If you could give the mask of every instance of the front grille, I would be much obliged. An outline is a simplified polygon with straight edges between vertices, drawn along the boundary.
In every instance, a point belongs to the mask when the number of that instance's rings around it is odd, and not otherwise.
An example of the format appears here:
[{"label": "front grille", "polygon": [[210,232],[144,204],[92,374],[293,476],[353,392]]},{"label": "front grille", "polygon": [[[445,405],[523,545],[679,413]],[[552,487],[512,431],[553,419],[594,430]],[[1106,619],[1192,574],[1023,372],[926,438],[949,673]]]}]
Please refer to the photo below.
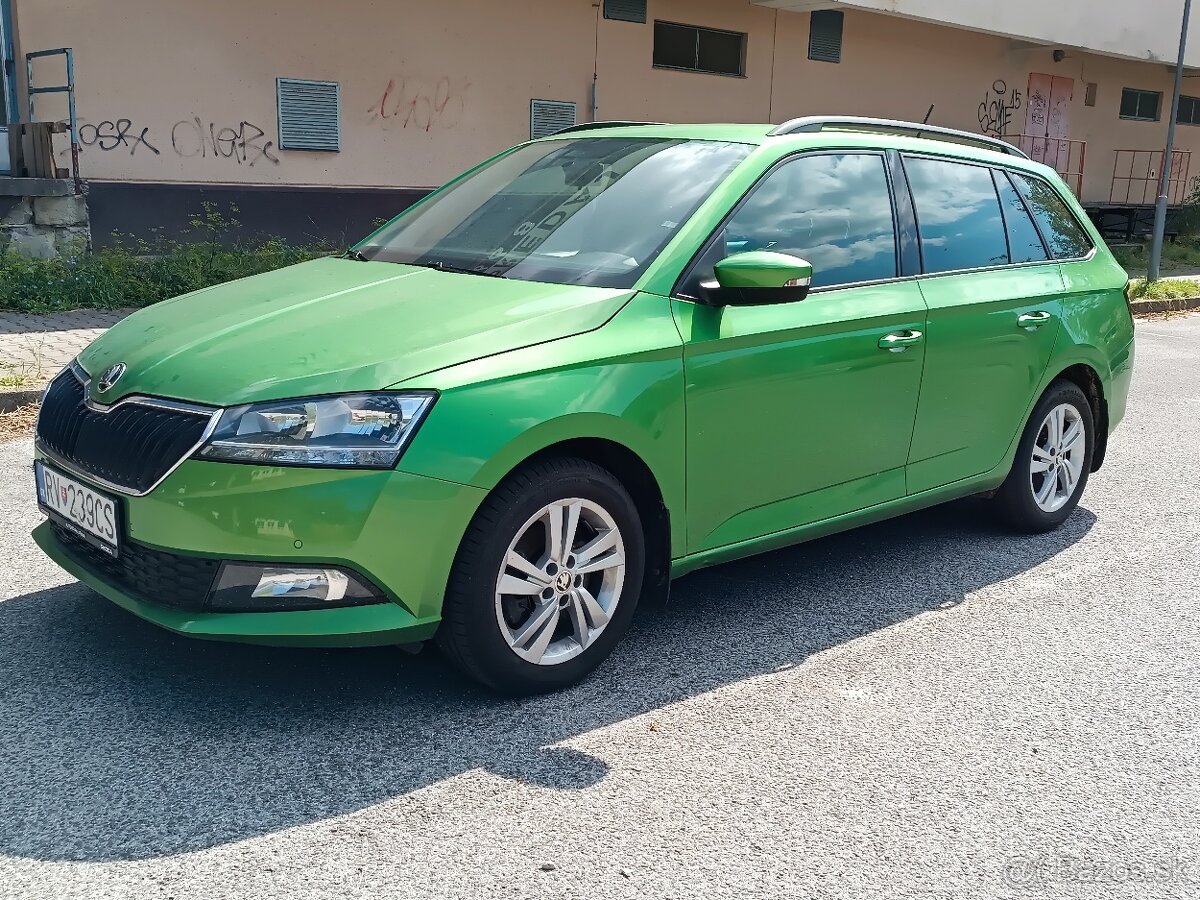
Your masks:
[{"label": "front grille", "polygon": [[161,552],[128,540],[122,543],[119,558],[114,558],[85,541],[61,525],[58,521],[51,519],[54,537],[68,556],[91,573],[135,598],[145,602],[187,611],[202,611],[206,609],[209,591],[221,561]]},{"label": "front grille", "polygon": [[211,417],[211,411],[187,409],[181,404],[155,405],[156,401],[136,400],[116,405],[105,412],[94,411],[86,405],[87,389],[82,379],[83,373],[72,366],[59,375],[49,386],[43,401],[37,429],[37,441],[46,450],[80,469],[112,485],[138,494],[148,492],[199,442]]}]

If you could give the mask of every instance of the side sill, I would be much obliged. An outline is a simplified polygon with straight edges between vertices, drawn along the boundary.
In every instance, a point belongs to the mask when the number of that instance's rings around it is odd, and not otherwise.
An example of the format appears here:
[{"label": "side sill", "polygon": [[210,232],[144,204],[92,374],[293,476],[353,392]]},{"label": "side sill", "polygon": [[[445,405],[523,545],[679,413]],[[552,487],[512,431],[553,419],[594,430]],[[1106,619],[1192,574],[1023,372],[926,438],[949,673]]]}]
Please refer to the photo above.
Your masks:
[{"label": "side sill", "polygon": [[677,578],[702,568],[801,543],[969,496],[993,490],[1003,483],[1012,462],[1008,460],[999,467],[984,474],[849,513],[766,535],[762,537],[723,546],[678,558],[672,561],[671,578]]}]

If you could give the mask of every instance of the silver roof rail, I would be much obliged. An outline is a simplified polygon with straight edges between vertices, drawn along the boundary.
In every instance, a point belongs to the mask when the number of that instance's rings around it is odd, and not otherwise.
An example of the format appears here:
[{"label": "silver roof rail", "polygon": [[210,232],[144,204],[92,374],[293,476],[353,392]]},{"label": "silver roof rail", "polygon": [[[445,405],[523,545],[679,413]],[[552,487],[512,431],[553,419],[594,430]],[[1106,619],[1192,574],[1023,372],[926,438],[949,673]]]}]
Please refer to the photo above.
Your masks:
[{"label": "silver roof rail", "polygon": [[555,136],[583,130],[641,126],[662,126],[669,123],[616,120],[589,122],[567,127],[548,136]]},{"label": "silver roof rail", "polygon": [[767,133],[771,136],[821,132],[827,128],[892,133],[920,138],[927,135],[1005,153],[1027,159],[1027,155],[1015,146],[995,137],[932,125],[891,119],[851,116],[806,116],[787,121]]}]

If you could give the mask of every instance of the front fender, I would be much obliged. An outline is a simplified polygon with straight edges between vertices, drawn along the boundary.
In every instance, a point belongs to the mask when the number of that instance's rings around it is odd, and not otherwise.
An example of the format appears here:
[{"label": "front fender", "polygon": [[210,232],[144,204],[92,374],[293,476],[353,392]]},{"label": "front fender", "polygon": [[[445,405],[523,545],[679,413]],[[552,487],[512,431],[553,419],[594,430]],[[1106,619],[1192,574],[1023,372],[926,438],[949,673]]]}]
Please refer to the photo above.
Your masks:
[{"label": "front fender", "polygon": [[523,461],[555,444],[578,439],[602,439],[620,444],[638,456],[654,475],[672,518],[683,522],[685,441],[684,388],[681,342],[666,299],[643,293],[601,329],[546,344],[471,362],[402,383],[405,388],[431,388],[440,391],[435,406],[398,464],[400,470],[490,490]]}]

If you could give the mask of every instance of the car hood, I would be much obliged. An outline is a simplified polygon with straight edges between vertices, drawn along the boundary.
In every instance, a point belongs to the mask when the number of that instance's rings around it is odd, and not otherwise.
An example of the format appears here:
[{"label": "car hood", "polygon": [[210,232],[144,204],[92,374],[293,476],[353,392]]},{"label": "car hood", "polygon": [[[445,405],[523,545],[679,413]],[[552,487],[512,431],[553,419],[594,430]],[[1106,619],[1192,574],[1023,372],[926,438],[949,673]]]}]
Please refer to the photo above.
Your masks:
[{"label": "car hood", "polygon": [[628,290],[558,285],[452,273],[382,262],[324,258],[201,290],[145,308],[121,321],[81,353],[79,363],[94,378],[116,363],[125,363],[126,373],[111,390],[95,398],[107,404],[129,394],[146,394],[223,406],[268,399],[379,389],[448,366],[593,330],[606,323],[635,293]]}]

